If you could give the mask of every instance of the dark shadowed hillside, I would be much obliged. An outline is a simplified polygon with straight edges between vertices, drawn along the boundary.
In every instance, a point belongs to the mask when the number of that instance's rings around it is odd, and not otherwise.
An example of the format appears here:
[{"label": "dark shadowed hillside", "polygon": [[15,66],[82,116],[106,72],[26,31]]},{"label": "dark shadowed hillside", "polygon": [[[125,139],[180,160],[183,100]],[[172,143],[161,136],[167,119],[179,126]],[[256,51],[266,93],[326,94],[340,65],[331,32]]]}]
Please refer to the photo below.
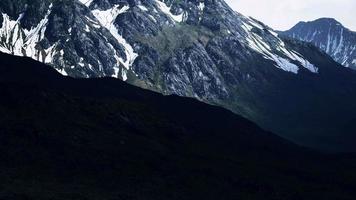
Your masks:
[{"label": "dark shadowed hillside", "polygon": [[179,199],[313,199],[355,199],[356,176],[355,172],[356,162],[353,156],[337,155],[325,155],[297,146],[259,128],[255,124],[224,109],[204,104],[192,99],[173,96],[166,96],[143,90],[114,79],[74,79],[60,76],[55,70],[29,59],[0,54],[0,200],[89,200],[106,199],[113,200],[152,199],[156,200]]}]

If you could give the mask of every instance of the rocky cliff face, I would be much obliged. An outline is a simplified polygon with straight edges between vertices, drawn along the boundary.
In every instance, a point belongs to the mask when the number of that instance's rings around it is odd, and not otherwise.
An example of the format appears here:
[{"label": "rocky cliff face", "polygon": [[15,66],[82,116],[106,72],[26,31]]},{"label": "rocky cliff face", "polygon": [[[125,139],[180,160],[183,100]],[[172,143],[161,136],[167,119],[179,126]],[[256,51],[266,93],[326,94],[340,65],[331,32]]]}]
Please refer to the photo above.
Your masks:
[{"label": "rocky cliff face", "polygon": [[310,22],[301,22],[296,25],[288,31],[282,32],[282,34],[296,39],[312,43],[324,51],[332,57],[338,62],[344,66],[356,69],[356,33],[346,28],[339,22],[334,19],[328,18],[323,18]]},{"label": "rocky cliff face", "polygon": [[[223,106],[253,120],[268,129],[301,143],[314,146],[323,138],[325,146],[334,145],[334,138],[340,130],[331,130],[327,121],[331,120],[340,121],[340,111],[336,112],[325,118],[326,111],[332,103],[335,110],[353,109],[356,105],[354,74],[345,69],[339,69],[339,65],[322,52],[310,45],[280,38],[277,33],[259,21],[244,16],[234,11],[222,0],[140,0],[56,0],[36,1],[17,0],[9,2],[1,0],[0,7],[1,15],[0,50],[12,54],[31,57],[42,62],[52,65],[55,69],[65,75],[76,77],[97,77],[112,76],[136,85],[166,94],[174,94],[195,98],[213,104]],[[351,111],[336,127],[345,127],[343,122],[351,123],[354,115]],[[300,108],[313,108],[314,115],[310,115],[310,110]],[[346,126],[344,132],[355,130]],[[345,138],[343,142],[353,141]]]}]

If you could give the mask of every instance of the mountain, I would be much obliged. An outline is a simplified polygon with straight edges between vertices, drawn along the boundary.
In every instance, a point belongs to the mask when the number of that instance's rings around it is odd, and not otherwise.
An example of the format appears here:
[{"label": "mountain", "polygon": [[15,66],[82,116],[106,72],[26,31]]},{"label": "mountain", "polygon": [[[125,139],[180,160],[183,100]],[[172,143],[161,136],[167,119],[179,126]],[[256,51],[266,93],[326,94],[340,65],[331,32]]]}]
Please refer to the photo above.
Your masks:
[{"label": "mountain", "polygon": [[[227,89],[224,83],[224,76],[217,66],[222,64],[227,65],[242,62],[252,53],[256,53],[268,60],[274,61],[276,67],[296,74],[300,67],[316,73],[318,69],[300,55],[287,47],[283,43],[272,30],[254,19],[245,17],[231,10],[225,2],[221,0],[193,1],[167,1],[151,0],[142,2],[137,0],[121,1],[71,1],[65,0],[27,1],[4,1],[0,7],[2,13],[2,26],[0,34],[2,39],[1,48],[3,52],[30,57],[45,63],[51,64],[63,74],[75,77],[96,77],[111,76],[127,80],[131,74],[133,81],[138,77],[154,87],[161,87],[164,92],[201,97],[227,96]],[[240,54],[231,50],[228,55],[219,55],[218,52],[225,52],[224,47],[234,49],[241,49]],[[194,65],[196,69],[194,77],[189,77],[188,72]],[[231,47],[225,45],[231,42],[236,42]],[[233,54],[236,58],[232,61],[229,54]],[[185,71],[179,72],[174,71],[178,68]],[[214,94],[216,89],[221,94]],[[228,64],[219,63],[223,61]],[[37,11],[40,6],[40,12]]]},{"label": "mountain", "polygon": [[194,99],[175,96],[167,96],[137,88],[114,78],[90,79],[75,79],[62,76],[53,69],[27,58],[16,57],[0,53],[0,128],[0,199],[24,200],[120,199],[279,199],[354,199],[355,195],[356,177],[353,175],[356,163],[355,156],[339,154],[332,155],[319,153],[293,144],[271,133],[264,131],[255,124],[222,108],[202,103]]},{"label": "mountain", "polygon": [[115,77],[131,84],[167,95],[172,94],[188,97],[193,97],[207,103],[224,107],[257,123],[265,129],[276,133],[299,144],[330,151],[355,151],[356,127],[356,79],[355,72],[342,67],[327,55],[311,45],[291,39],[282,38],[266,25],[252,18],[246,17],[234,11],[222,0],[188,0],[184,1],[172,0],[119,0],[95,0],[91,1],[61,0],[4,0],[0,2],[1,21],[0,38],[0,49],[4,52],[15,55],[26,56],[50,65],[62,74],[77,78]]},{"label": "mountain", "polygon": [[344,66],[349,68],[356,69],[356,32],[354,32],[345,27],[339,22],[334,19],[330,18],[322,18],[314,21],[308,22],[301,22],[296,25],[291,29],[280,33],[283,35],[294,38],[300,40],[313,43],[313,44],[321,49],[331,56],[334,60],[338,62]]}]

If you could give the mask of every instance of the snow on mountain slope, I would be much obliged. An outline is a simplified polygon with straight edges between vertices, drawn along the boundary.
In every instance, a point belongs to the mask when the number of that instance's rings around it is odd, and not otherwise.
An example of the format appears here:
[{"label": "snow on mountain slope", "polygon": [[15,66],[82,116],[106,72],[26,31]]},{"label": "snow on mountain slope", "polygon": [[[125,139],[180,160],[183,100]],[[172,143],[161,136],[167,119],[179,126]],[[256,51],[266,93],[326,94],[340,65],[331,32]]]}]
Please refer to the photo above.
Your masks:
[{"label": "snow on mountain slope", "polygon": [[[289,72],[297,73],[300,65],[312,72],[316,73],[318,69],[296,52],[286,49],[283,43],[272,30],[256,21],[252,19],[236,15],[235,17],[242,21],[240,25],[244,32],[245,38],[239,38],[252,49],[269,59],[275,62],[276,67]],[[59,44],[53,44],[45,49],[39,49],[35,46],[44,39],[46,30],[48,23],[48,17],[51,12],[50,7],[47,15],[37,26],[29,30],[21,28],[21,18],[26,16],[24,12],[16,19],[11,19],[6,13],[2,13],[4,19],[0,31],[1,37],[6,38],[0,45],[0,50],[4,52],[19,55],[27,56],[46,63],[53,63],[53,56],[62,56],[63,50],[56,47]],[[134,6],[124,2],[113,4],[107,9],[103,9],[98,6],[90,6],[98,3],[94,0],[80,0],[86,7],[93,8],[91,13],[95,16],[96,20],[91,19],[86,16],[90,24],[98,29],[97,19],[101,26],[106,28],[117,41],[123,47],[125,56],[121,56],[116,53],[113,56],[117,63],[112,66],[113,70],[111,76],[118,77],[119,72],[121,71],[121,78],[125,80],[127,79],[126,71],[130,69],[138,55],[133,48],[119,32],[115,21],[119,15],[128,12],[137,12]],[[166,2],[155,0],[142,3],[140,2],[136,4],[140,8],[140,12],[150,12],[149,17],[158,23],[156,17],[162,21],[162,15],[170,19],[162,24],[167,24],[182,23],[189,18],[195,17],[189,16],[189,12],[179,9],[172,8],[177,4],[166,5]],[[256,28],[261,30],[266,29],[271,33],[273,38],[268,41],[267,40],[251,30]],[[200,2],[196,6],[199,12],[199,20],[202,20],[206,6],[204,2]],[[76,63],[70,63],[70,68],[79,69],[84,66],[81,61]],[[60,71],[66,71],[66,63],[56,68]],[[86,32],[90,32],[89,25],[83,27]],[[92,75],[80,73],[85,77],[89,77]],[[177,11],[181,12],[173,15],[172,11]],[[70,31],[67,39],[71,40]],[[109,75],[104,73],[98,76]],[[234,30],[229,30],[232,35]],[[93,66],[90,62],[89,69]],[[120,69],[121,64],[125,69]],[[157,16],[158,12],[162,13]],[[75,75],[73,74],[69,72],[70,75]]]},{"label": "snow on mountain slope", "polygon": [[[115,56],[116,61],[121,64],[127,69],[125,70],[129,70],[135,59],[137,58],[138,54],[136,54],[130,44],[128,44],[126,40],[120,35],[114,23],[115,20],[118,15],[123,13],[127,11],[129,8],[128,6],[123,6],[125,7],[120,8],[120,5],[116,5],[112,8],[104,11],[98,9],[91,11],[94,15],[99,21],[103,27],[107,28],[110,32],[121,45],[125,48],[126,60],[117,56]],[[120,69],[117,67],[114,68],[115,72],[114,77],[117,77]],[[127,80],[127,76],[126,74],[122,74],[123,80]]]},{"label": "snow on mountain slope", "polygon": [[[52,4],[48,7],[48,11],[45,17],[35,26],[28,30],[22,26],[22,22],[27,20],[28,12],[24,11],[16,19],[12,19],[6,13],[2,13],[3,18],[2,25],[0,29],[0,50],[4,52],[20,56],[26,56],[45,63],[53,65],[58,71],[65,75],[84,77],[101,76],[112,76],[126,80],[129,67],[137,56],[132,49],[118,33],[115,34],[112,24],[106,24],[102,25],[101,23],[107,23],[99,20],[103,20],[97,11],[98,18],[84,12],[80,4],[73,2],[69,5],[62,2],[55,2],[54,9]],[[75,12],[79,12],[77,17],[73,15],[69,18],[61,19],[65,21],[72,21],[73,25],[65,24],[66,28],[57,24],[58,16],[62,17],[63,12],[67,12],[63,8],[67,6],[72,6]],[[99,45],[97,51],[88,51],[87,46],[92,49],[97,47],[93,45]],[[116,13],[109,13],[106,17]],[[86,1],[88,6],[91,1]],[[53,30],[58,27],[61,30]],[[109,27],[103,27],[104,25]]]},{"label": "snow on mountain slope", "polygon": [[[312,64],[306,59],[295,51],[287,49],[284,43],[277,35],[277,33],[267,27],[264,27],[257,22],[253,19],[249,18],[245,18],[246,22],[242,26],[246,31],[247,38],[246,36],[247,43],[249,47],[263,55],[267,59],[273,60],[276,64],[276,68],[277,67],[285,71],[292,72],[298,74],[299,66],[293,62],[298,63],[305,68],[314,73],[318,73],[318,68]],[[271,41],[274,41],[273,48],[263,40],[266,40],[260,36],[252,31],[255,27],[261,31],[267,28],[267,33],[270,34],[269,37],[273,37]],[[277,50],[278,53],[272,53]]]},{"label": "snow on mountain slope", "polygon": [[158,6],[159,9],[173,20],[177,22],[183,22],[184,16],[184,12],[178,15],[176,15],[172,14],[171,9],[170,7],[169,7],[163,2],[159,0],[155,0],[155,2]]},{"label": "snow on mountain slope", "polygon": [[356,33],[351,31],[343,26],[342,24],[333,19],[326,18],[322,18],[311,22],[301,22],[299,23],[289,30],[282,33],[284,35],[300,40],[312,43],[324,51],[332,57],[338,62],[344,66],[356,69],[356,64],[354,61],[356,57]]},{"label": "snow on mountain slope", "polygon": [[42,19],[38,25],[30,30],[25,29],[21,27],[20,20],[23,18],[24,14],[20,14],[17,20],[11,20],[7,14],[2,14],[3,18],[2,25],[0,29],[0,38],[2,38],[2,41],[0,45],[0,49],[4,51],[5,53],[9,53],[20,56],[27,56],[45,63],[49,64],[53,62],[53,57],[56,52],[54,45],[46,49],[36,49],[37,44],[44,38],[44,34],[46,30],[46,26],[48,22],[48,17],[51,12],[52,5],[51,5],[46,16]]},{"label": "snow on mountain slope", "polygon": [[88,6],[94,1],[92,0],[79,0],[81,3],[87,6]]}]

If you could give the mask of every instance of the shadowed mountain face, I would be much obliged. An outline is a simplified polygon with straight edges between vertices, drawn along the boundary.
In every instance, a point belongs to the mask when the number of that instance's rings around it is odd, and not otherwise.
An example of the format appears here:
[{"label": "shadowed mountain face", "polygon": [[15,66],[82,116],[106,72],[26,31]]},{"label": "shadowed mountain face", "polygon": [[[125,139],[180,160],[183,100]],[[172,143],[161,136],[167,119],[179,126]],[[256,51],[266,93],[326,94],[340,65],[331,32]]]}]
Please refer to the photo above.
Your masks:
[{"label": "shadowed mountain face", "polygon": [[192,99],[173,96],[166,96],[143,90],[114,79],[74,79],[60,76],[55,70],[29,59],[0,54],[0,128],[0,199],[24,200],[115,199],[316,199],[353,199],[355,195],[356,178],[353,173],[356,165],[353,157],[341,155],[324,155],[297,146],[261,129],[247,120],[221,108],[201,103]]},{"label": "shadowed mountain face", "polygon": [[26,56],[51,65],[62,74],[77,78],[114,77],[135,85],[162,93],[196,98],[207,103],[222,106],[255,122],[264,128],[300,144],[331,151],[356,151],[354,143],[356,130],[355,124],[356,108],[356,75],[335,62],[327,55],[310,45],[279,37],[272,29],[258,21],[244,16],[234,11],[222,0],[186,0],[144,0],[95,0],[91,1],[63,0],[22,0],[10,1],[0,1],[0,51],[21,56]]},{"label": "shadowed mountain face", "polygon": [[322,18],[317,20],[309,22],[301,22],[299,23],[289,30],[281,33],[283,35],[297,39],[303,41],[310,42],[324,51],[331,56],[334,60],[338,62],[344,66],[349,68],[356,69],[356,33],[350,30],[345,27],[339,22],[334,19],[330,18]]}]

